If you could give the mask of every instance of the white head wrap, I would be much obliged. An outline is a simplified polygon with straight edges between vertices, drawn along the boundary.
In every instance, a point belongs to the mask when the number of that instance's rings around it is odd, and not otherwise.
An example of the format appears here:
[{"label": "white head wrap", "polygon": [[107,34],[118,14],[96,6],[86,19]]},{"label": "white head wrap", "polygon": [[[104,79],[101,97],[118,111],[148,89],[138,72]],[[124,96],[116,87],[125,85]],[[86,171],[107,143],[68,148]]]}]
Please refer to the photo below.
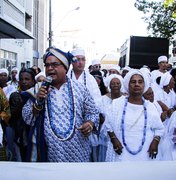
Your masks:
[{"label": "white head wrap", "polygon": [[124,90],[128,93],[129,88],[129,84],[130,80],[133,75],[137,74],[142,76],[144,80],[144,92],[143,93],[147,91],[149,87],[149,85],[148,78],[145,76],[146,75],[140,72],[142,71],[135,69],[131,70],[126,74],[126,76],[124,78],[123,82],[124,88]]},{"label": "white head wrap", "polygon": [[147,67],[144,67],[140,68],[141,73],[147,78],[149,79],[147,80],[150,86],[151,84],[151,80],[152,82],[151,77],[150,71]]},{"label": "white head wrap", "polygon": [[163,88],[163,87],[168,85],[172,77],[172,75],[168,72],[164,73],[161,77],[160,83],[160,87]]},{"label": "white head wrap", "polygon": [[73,56],[77,56],[80,55],[85,57],[85,53],[84,49],[80,48],[75,48],[77,49],[73,49],[71,52],[71,53]]},{"label": "white head wrap", "polygon": [[17,67],[13,67],[11,70],[11,73],[13,71],[17,71],[18,74],[18,68]]},{"label": "white head wrap", "polygon": [[167,62],[168,60],[166,56],[159,56],[158,59],[158,63],[163,62]]},{"label": "white head wrap", "polygon": [[39,73],[35,76],[35,80],[37,81],[37,79],[41,76],[47,77],[46,76],[44,72],[41,72]]},{"label": "white head wrap", "polygon": [[97,64],[101,64],[99,59],[96,59],[92,60],[92,66]]},{"label": "white head wrap", "polygon": [[118,65],[112,65],[109,69],[109,70],[113,69],[117,70],[120,74],[120,66]]},{"label": "white head wrap", "polygon": [[121,75],[113,74],[112,74],[108,76],[104,79],[104,83],[107,88],[108,86],[109,91],[110,89],[110,83],[112,79],[116,78],[120,80],[121,86],[121,91],[122,89],[123,83],[123,79]]},{"label": "white head wrap", "polygon": [[3,68],[1,69],[0,70],[0,75],[2,73],[6,73],[8,77],[9,73],[8,70],[4,68]]},{"label": "white head wrap", "polygon": [[130,71],[132,69],[128,66],[126,66],[121,70],[125,70]]}]

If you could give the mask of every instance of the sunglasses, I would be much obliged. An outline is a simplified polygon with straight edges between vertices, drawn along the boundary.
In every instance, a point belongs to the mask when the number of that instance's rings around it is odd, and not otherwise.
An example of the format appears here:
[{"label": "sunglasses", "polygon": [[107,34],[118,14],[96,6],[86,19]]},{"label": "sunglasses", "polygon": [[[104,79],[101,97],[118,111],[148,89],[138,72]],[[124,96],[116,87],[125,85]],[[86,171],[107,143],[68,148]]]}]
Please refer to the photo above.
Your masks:
[{"label": "sunglasses", "polygon": [[95,65],[92,67],[97,68],[101,68],[101,65]]}]

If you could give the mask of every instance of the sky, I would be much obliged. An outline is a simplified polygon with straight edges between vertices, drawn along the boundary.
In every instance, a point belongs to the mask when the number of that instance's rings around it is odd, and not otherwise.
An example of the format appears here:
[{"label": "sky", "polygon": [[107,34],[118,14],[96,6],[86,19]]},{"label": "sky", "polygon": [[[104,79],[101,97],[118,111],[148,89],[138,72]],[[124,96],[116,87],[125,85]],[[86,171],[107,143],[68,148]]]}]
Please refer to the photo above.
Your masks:
[{"label": "sky", "polygon": [[[120,47],[131,35],[147,36],[147,31],[146,29],[147,25],[141,18],[144,14],[140,12],[134,7],[135,0],[52,0],[52,17],[53,21],[52,25],[52,29],[54,33],[54,38],[58,38],[64,34],[69,34],[80,41],[87,42],[94,42],[98,46],[109,49],[116,49]],[[79,11],[74,9],[80,7]]]}]

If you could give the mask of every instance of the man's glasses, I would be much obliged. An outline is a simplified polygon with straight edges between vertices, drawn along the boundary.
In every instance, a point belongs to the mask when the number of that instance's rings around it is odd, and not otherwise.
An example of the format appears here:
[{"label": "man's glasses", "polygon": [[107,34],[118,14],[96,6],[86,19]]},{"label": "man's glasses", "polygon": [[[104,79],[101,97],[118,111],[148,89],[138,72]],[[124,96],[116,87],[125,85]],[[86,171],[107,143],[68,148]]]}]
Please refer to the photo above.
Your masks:
[{"label": "man's glasses", "polygon": [[101,68],[101,65],[95,65],[92,67],[97,68]]},{"label": "man's glasses", "polygon": [[43,65],[47,68],[49,68],[51,65],[52,68],[56,68],[61,65],[64,65],[61,63],[57,62],[54,62],[50,63],[46,63]]}]

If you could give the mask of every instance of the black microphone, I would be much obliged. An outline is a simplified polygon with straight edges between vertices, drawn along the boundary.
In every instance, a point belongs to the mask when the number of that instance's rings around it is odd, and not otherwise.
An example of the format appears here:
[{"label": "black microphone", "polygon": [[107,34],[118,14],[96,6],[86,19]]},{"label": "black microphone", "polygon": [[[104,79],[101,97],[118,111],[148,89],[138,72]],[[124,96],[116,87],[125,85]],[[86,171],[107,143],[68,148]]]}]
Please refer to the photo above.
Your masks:
[{"label": "black microphone", "polygon": [[44,82],[43,81],[41,86],[45,87],[44,86],[46,87],[44,88],[48,91],[49,86],[50,86],[52,81],[52,77],[51,76],[47,76]]},{"label": "black microphone", "polygon": [[[45,88],[48,92],[49,86],[50,86],[52,81],[52,77],[51,76],[47,76],[44,82],[43,81],[41,87],[45,87]],[[44,103],[45,99],[41,98],[38,100],[37,99],[37,104],[38,106],[42,106]]]}]

